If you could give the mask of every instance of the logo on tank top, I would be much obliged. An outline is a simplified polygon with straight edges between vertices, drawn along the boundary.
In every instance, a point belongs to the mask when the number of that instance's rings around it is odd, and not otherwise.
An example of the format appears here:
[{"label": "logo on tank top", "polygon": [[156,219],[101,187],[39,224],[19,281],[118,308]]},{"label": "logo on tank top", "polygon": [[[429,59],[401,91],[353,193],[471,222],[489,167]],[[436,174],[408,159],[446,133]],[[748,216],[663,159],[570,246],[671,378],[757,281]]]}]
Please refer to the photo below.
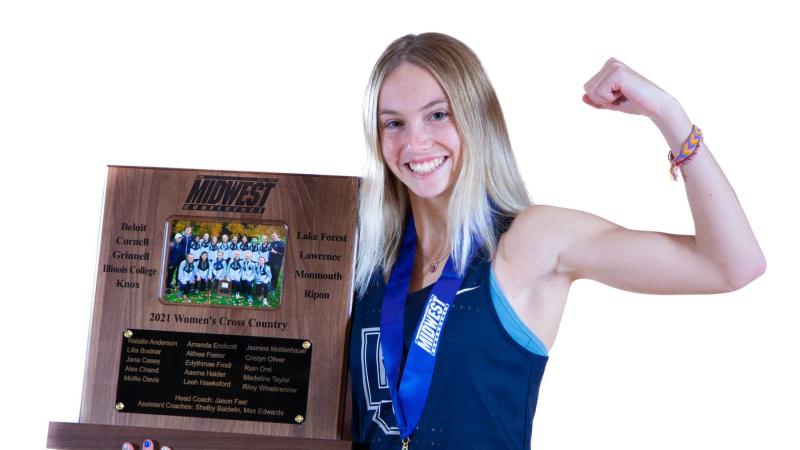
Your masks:
[{"label": "logo on tank top", "polygon": [[439,337],[441,332],[448,309],[448,305],[440,300],[436,295],[432,295],[426,309],[421,323],[415,337],[415,344],[432,356],[436,355]]},{"label": "logo on tank top", "polygon": [[367,409],[373,412],[372,421],[377,424],[384,434],[391,435],[400,435],[393,409],[383,357],[382,348],[380,342],[380,327],[364,328],[361,333],[361,363],[363,391]]}]

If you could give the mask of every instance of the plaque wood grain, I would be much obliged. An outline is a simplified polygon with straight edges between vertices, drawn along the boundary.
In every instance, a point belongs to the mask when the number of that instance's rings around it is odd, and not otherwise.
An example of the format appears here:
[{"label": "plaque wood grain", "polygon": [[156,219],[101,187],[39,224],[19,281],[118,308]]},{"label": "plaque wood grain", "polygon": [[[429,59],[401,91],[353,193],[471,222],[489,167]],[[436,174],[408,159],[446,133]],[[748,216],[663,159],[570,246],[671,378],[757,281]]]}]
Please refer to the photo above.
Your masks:
[{"label": "plaque wood grain", "polygon": [[[80,417],[80,423],[322,439],[341,438],[345,393],[347,328],[352,304],[352,279],[355,251],[357,178],[349,177],[109,166],[106,188],[97,277]],[[306,421],[299,425],[254,421],[232,420],[118,412],[114,408],[119,369],[122,334],[128,328],[206,333],[263,336],[310,340],[314,347],[309,379]],[[232,222],[280,222],[288,225],[282,294],[279,308],[272,310],[252,308],[166,304],[161,302],[169,238],[168,221],[176,218]],[[184,203],[198,175],[273,178],[278,182],[270,192],[262,214],[183,209]],[[199,316],[225,316],[232,319],[280,320],[288,323],[286,330],[150,321],[150,315],[159,313]],[[147,262],[114,259],[112,252],[133,250],[117,243],[118,236],[149,239],[149,245],[135,250],[151,254]],[[103,272],[104,264],[140,265],[158,270],[155,276]],[[300,270],[315,272],[341,272],[342,281],[301,279],[294,275]],[[347,242],[298,240],[298,232],[347,235]],[[301,250],[305,252],[341,254],[341,261],[311,261],[298,258]],[[330,292],[330,299],[304,299],[304,289]],[[146,225],[146,231],[122,231],[122,223]],[[119,288],[118,279],[139,282],[139,288]]]}]

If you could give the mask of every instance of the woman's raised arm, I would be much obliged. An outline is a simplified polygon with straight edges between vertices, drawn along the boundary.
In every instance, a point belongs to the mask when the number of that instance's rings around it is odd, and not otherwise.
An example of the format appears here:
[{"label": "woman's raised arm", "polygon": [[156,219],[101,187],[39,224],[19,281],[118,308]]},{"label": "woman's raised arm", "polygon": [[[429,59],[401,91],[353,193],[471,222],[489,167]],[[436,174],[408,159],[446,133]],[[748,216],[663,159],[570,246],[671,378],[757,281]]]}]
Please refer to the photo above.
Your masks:
[{"label": "woman's raised arm", "polygon": [[[570,279],[590,278],[627,291],[657,294],[693,294],[725,292],[741,288],[765,271],[766,262],[733,189],[703,140],[689,163],[680,166],[695,227],[695,235],[684,235],[628,229],[592,214],[576,210],[546,206],[534,206],[520,216],[515,224],[518,236],[524,236],[526,229],[547,227],[557,256],[554,270]],[[693,129],[691,121],[675,99],[621,62],[611,58],[585,86],[584,102],[597,108],[648,116],[662,133],[670,149],[676,154]],[[526,239],[517,239],[522,245]]]}]

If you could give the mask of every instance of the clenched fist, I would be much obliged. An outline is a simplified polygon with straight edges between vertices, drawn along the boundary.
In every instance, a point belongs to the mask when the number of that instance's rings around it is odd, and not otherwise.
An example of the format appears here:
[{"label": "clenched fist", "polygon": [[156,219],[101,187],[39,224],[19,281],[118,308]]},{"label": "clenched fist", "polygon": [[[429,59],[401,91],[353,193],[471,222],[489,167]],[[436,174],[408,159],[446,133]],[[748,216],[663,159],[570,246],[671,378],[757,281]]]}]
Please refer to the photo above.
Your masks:
[{"label": "clenched fist", "polygon": [[650,81],[620,61],[611,57],[604,65],[584,86],[583,101],[596,108],[613,110],[631,114],[643,115],[655,120],[659,118],[665,110],[674,106],[677,102],[674,98]]}]

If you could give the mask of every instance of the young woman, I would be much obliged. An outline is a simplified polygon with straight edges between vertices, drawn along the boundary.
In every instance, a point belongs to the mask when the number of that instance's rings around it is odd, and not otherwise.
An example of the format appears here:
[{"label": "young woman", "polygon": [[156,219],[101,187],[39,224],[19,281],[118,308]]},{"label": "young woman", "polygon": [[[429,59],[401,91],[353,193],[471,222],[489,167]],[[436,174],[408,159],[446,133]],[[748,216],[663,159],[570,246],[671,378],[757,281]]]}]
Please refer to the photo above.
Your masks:
[{"label": "young woman", "polygon": [[223,250],[218,250],[217,255],[212,267],[211,276],[212,288],[214,292],[219,292],[220,286],[220,281],[226,281],[227,279],[228,265],[225,260]]},{"label": "young woman", "polygon": [[265,234],[263,235],[257,250],[259,258],[263,257],[266,263],[269,263],[270,249],[270,242]]},{"label": "young woman", "polygon": [[194,237],[194,241],[190,245],[190,252],[193,256],[195,262],[199,260],[202,252],[204,251],[202,245],[201,237],[199,235]]},{"label": "young woman", "polygon": [[244,255],[244,251],[245,252],[250,250],[250,246],[248,242],[248,239],[246,235],[243,235],[240,242],[239,241],[238,248],[241,253],[242,251],[242,255]]},{"label": "young woman", "polygon": [[259,256],[258,260],[258,264],[255,269],[256,274],[255,281],[255,287],[256,297],[262,301],[262,305],[267,305],[267,297],[271,290],[271,272],[270,268],[266,263],[264,256]]},{"label": "young woman", "polygon": [[194,254],[190,253],[186,255],[186,259],[180,263],[177,273],[177,277],[179,285],[179,293],[178,297],[190,301],[188,294],[195,292],[196,284],[198,280],[194,258]]},{"label": "young woman", "polygon": [[240,251],[239,248],[238,236],[233,234],[231,242],[229,244],[229,251],[228,258],[232,258],[235,251]]},{"label": "young woman", "polygon": [[627,229],[590,213],[547,205],[532,205],[517,169],[497,97],[476,55],[465,44],[443,34],[406,35],[392,43],[378,60],[370,77],[365,105],[365,131],[370,150],[368,172],[361,186],[355,305],[349,358],[353,391],[353,438],[356,449],[420,448],[528,449],[540,382],[556,335],[571,282],[587,277],[621,289],[652,294],[720,293],[740,288],[765,271],[764,258],[733,191],[692,122],[675,99],[622,62],[612,58],[585,84],[583,101],[592,107],[648,116],[663,135],[684,179],[697,235],[683,235]]},{"label": "young woman", "polygon": [[211,277],[211,264],[208,257],[208,253],[206,251],[202,251],[199,260],[195,261],[198,287],[201,292],[207,292],[209,285],[209,281]]},{"label": "young woman", "polygon": [[211,241],[207,249],[210,256],[209,259],[215,259],[218,251],[225,251],[221,246],[216,235],[211,237]]},{"label": "young woman", "polygon": [[223,251],[223,258],[227,262],[229,262],[231,255],[230,256],[231,250],[231,246],[227,234],[223,234],[222,236],[222,240],[219,245],[221,250]]},{"label": "young woman", "polygon": [[[233,295],[236,299],[240,298],[242,268],[243,266],[240,257],[240,253],[237,249],[232,252],[233,256],[228,266],[228,272],[227,274],[228,278],[231,282]],[[234,241],[236,238],[234,235]]]},{"label": "young woman", "polygon": [[256,254],[258,253],[259,249],[259,242],[257,237],[253,236],[250,240],[249,249],[253,255],[252,256],[253,262],[257,264],[257,259]]},{"label": "young woman", "polygon": [[[252,254],[249,250],[244,252],[244,259],[241,270],[241,282],[240,286],[242,294],[245,295],[249,305],[252,305],[253,299],[252,295],[253,293],[253,284],[256,277],[256,263],[252,261]],[[243,243],[245,238],[243,236]]]}]

